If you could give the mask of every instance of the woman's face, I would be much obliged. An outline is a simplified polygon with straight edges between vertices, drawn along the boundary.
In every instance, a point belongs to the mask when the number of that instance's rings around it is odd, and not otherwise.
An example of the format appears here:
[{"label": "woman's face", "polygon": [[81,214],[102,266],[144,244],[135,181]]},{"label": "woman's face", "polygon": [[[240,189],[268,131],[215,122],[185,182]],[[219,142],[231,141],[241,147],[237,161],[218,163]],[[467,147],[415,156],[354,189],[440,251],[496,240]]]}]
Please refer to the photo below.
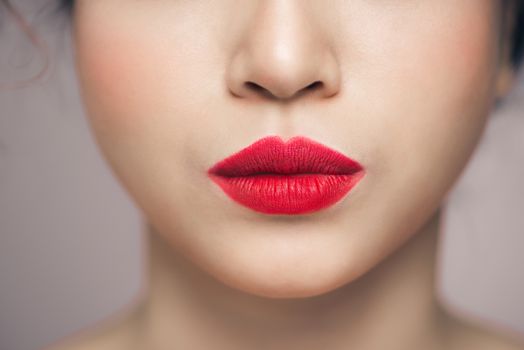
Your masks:
[{"label": "woman's face", "polygon": [[[352,281],[372,268],[418,231],[433,216],[478,143],[495,99],[503,95],[512,69],[500,54],[502,8],[497,0],[442,0],[438,1],[334,0],[160,0],[156,1],[78,0],[74,15],[74,39],[80,84],[88,118],[103,155],[153,227],[179,252],[228,286],[267,297],[307,297],[327,292]],[[348,195],[326,208],[302,215],[270,214],[253,210],[232,199],[206,174],[210,166],[264,137],[275,135],[286,141],[295,136],[304,136],[351,157],[363,166],[366,173]]]}]

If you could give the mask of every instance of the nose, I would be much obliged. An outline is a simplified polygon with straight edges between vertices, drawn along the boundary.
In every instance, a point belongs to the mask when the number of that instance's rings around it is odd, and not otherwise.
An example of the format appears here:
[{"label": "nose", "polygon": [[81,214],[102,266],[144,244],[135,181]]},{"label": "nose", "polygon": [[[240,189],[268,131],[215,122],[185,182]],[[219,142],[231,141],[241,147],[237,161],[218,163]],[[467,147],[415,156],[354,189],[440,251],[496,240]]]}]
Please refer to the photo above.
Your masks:
[{"label": "nose", "polygon": [[321,30],[314,23],[313,13],[304,7],[307,2],[300,0],[262,0],[252,14],[252,18],[248,22],[247,27],[232,56],[227,71],[227,83],[230,91],[235,97],[248,98],[261,97],[282,100],[296,99],[300,96],[311,95],[324,98],[336,95],[340,88],[340,75],[338,62],[327,37],[323,35]]}]

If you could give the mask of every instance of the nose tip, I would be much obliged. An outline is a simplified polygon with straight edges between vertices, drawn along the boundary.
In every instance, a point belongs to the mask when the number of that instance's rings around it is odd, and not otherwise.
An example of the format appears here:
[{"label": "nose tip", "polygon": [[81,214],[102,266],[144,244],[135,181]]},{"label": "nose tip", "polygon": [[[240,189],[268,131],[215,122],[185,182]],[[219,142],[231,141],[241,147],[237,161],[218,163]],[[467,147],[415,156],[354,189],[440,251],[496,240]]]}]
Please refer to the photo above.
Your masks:
[{"label": "nose tip", "polygon": [[268,6],[277,2],[268,1],[263,12],[257,13],[251,28],[246,28],[245,34],[230,62],[227,72],[227,83],[230,91],[235,97],[248,98],[259,97],[282,100],[294,99],[304,95],[323,97],[329,97],[337,94],[340,88],[340,78],[338,62],[330,47],[328,38],[323,37],[318,28],[314,28],[313,21],[304,17],[306,11],[300,11],[300,6],[291,6],[296,2],[287,2],[286,7]]},{"label": "nose tip", "polygon": [[258,65],[252,61],[248,63],[248,68],[245,72],[240,74],[238,80],[232,82],[230,90],[237,96],[247,97],[254,96],[261,96],[273,99],[287,100],[297,98],[303,95],[317,95],[323,97],[329,97],[334,95],[338,92],[340,83],[338,75],[331,72],[337,69],[332,63],[327,60],[314,59],[311,56],[307,57],[296,57],[297,62],[289,62],[289,64],[272,59],[263,59]]}]

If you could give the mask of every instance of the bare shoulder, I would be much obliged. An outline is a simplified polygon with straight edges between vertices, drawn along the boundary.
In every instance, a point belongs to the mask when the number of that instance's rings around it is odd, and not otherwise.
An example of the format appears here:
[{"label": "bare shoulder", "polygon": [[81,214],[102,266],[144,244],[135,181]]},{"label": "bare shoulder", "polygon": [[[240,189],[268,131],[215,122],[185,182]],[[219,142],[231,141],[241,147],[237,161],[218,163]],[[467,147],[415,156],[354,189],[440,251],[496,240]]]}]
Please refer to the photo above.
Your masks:
[{"label": "bare shoulder", "polygon": [[131,350],[136,348],[136,322],[134,313],[112,316],[93,325],[82,329],[57,340],[41,350],[90,350],[94,349],[101,350]]},{"label": "bare shoulder", "polygon": [[479,321],[475,321],[455,318],[452,325],[452,330],[450,334],[451,349],[456,350],[524,350],[524,335],[518,335],[514,332],[509,330],[504,330],[501,328],[493,328],[483,324]]}]

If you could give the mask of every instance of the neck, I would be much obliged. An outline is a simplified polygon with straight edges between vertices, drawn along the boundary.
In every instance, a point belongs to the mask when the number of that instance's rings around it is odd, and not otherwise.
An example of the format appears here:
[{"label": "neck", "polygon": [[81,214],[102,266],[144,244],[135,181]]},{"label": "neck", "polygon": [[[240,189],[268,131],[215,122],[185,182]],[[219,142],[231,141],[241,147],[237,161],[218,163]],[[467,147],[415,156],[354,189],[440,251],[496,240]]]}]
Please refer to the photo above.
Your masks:
[{"label": "neck", "polygon": [[174,348],[217,349],[316,349],[322,347],[332,349],[411,349],[432,348],[440,340],[444,314],[437,301],[435,290],[435,268],[437,256],[439,225],[441,214],[439,210],[409,241],[378,265],[356,280],[328,293],[309,298],[291,299],[274,299],[255,296],[226,286],[196,267],[171,248],[151,226],[147,226],[150,252],[148,294],[140,310],[140,331],[147,348],[162,349]]}]

